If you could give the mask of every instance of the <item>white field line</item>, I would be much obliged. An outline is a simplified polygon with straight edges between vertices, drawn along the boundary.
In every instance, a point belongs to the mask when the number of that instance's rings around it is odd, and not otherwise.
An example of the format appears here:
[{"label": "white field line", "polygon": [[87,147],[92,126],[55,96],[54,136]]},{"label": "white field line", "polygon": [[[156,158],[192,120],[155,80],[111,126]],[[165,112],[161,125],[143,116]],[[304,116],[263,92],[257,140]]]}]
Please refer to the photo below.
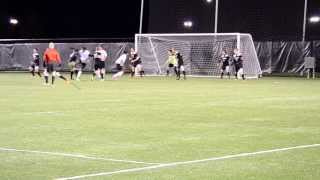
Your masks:
[{"label": "white field line", "polygon": [[139,161],[127,160],[114,159],[108,158],[96,157],[84,155],[76,154],[63,153],[55,152],[33,151],[35,150],[22,150],[18,149],[6,148],[0,147],[0,151],[13,152],[29,153],[36,154],[40,154],[54,156],[60,156],[74,158],[84,159],[91,160],[108,161],[113,162],[128,163],[139,164],[154,165],[158,165],[161,163],[152,163]]},{"label": "white field line", "polygon": [[215,157],[206,159],[196,160],[190,161],[178,162],[162,164],[151,166],[146,167],[138,168],[127,169],[109,172],[105,172],[94,174],[83,175],[71,177],[70,177],[59,178],[55,180],[71,180],[87,178],[91,177],[104,176],[126,173],[134,172],[138,172],[162,168],[173,167],[181,165],[186,165],[198,163],[202,163],[212,161],[224,160],[229,159],[245,157],[259,155],[263,154],[279,152],[292,150],[297,149],[302,149],[309,148],[320,147],[320,144],[314,144],[310,145],[307,145],[299,146],[284,148],[268,150],[255,152],[248,153],[244,153],[219,157]]}]

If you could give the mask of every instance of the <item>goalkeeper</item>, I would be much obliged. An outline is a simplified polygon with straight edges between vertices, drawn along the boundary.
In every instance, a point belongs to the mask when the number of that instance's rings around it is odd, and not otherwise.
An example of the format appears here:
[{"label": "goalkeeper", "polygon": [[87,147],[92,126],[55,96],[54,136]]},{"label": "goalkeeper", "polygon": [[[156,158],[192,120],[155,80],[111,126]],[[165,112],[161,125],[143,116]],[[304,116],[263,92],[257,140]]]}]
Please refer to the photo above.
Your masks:
[{"label": "goalkeeper", "polygon": [[44,74],[45,80],[45,85],[49,85],[49,75],[51,75],[52,79],[51,83],[54,84],[55,78],[57,76],[67,82],[69,82],[65,77],[60,74],[57,70],[58,67],[61,68],[61,60],[59,52],[55,49],[55,46],[53,42],[49,43],[49,48],[47,49],[46,50],[43,57],[45,68]]},{"label": "goalkeeper", "polygon": [[167,66],[168,65],[167,69],[166,73],[167,71],[167,76],[171,75],[170,74],[170,70],[173,68],[176,75],[178,76],[177,68],[178,64],[177,60],[177,56],[176,52],[174,48],[173,48],[169,50],[168,53],[168,60],[166,62]]}]

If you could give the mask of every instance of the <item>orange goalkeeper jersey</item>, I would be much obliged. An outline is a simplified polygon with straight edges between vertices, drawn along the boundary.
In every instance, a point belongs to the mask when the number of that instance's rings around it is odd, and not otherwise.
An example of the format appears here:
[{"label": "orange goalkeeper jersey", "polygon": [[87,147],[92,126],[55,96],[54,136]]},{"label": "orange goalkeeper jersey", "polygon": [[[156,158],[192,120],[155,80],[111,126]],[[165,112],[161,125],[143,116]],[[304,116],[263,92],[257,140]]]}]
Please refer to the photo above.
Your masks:
[{"label": "orange goalkeeper jersey", "polygon": [[55,63],[60,64],[61,62],[60,54],[59,53],[56,49],[51,49],[49,48],[45,51],[44,56],[43,58],[46,63]]}]

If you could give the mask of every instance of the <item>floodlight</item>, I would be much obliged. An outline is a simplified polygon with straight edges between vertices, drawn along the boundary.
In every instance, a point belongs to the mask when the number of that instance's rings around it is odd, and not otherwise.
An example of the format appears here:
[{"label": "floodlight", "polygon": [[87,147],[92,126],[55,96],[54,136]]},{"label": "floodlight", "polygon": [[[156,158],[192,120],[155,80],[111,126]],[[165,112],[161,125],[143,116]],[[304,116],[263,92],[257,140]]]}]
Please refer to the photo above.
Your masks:
[{"label": "floodlight", "polygon": [[314,16],[312,17],[308,20],[312,23],[316,23],[320,22],[320,17],[318,16]]},{"label": "floodlight", "polygon": [[191,28],[193,26],[193,22],[189,20],[188,21],[184,21],[184,27],[189,28]]},{"label": "floodlight", "polygon": [[20,22],[15,18],[10,18],[9,21],[9,23],[13,25],[16,25]]}]

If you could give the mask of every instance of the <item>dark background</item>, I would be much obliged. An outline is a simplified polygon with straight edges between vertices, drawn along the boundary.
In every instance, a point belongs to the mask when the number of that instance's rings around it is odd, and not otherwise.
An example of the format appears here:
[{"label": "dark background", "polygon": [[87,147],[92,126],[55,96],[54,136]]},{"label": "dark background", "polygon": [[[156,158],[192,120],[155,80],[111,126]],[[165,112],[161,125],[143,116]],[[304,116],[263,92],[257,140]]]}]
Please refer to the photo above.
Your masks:
[{"label": "dark background", "polygon": [[[11,0],[2,0],[0,3],[0,16],[1,20],[0,29],[0,38],[81,38],[93,38],[102,37],[106,38],[110,37],[114,38],[125,37],[132,37],[139,30],[140,0],[121,1],[99,0],[90,1],[60,0],[49,1],[47,0],[38,1],[32,0],[19,1]],[[12,16],[18,18],[20,22],[19,26],[13,27],[9,25],[8,20]]]},{"label": "dark background", "polygon": [[[132,38],[135,33],[139,31],[140,0],[118,1],[104,1],[100,0],[92,1],[59,0],[51,1],[46,0],[40,1],[31,0],[27,1],[1,0],[0,5],[0,38],[114,38]],[[220,0],[219,9],[219,32],[234,32],[251,33],[256,41],[277,40],[285,40],[300,41],[302,38],[302,31],[304,0],[267,0],[263,1],[255,0]],[[206,33],[214,31],[214,25],[215,1],[209,4],[204,0],[146,0],[145,4],[144,33],[180,33],[185,32]],[[307,23],[307,40],[311,40],[320,39],[320,23],[316,24]],[[309,0],[308,13],[308,18],[312,15],[320,15],[320,0]],[[15,27],[9,25],[8,20],[11,17],[19,18],[20,24]],[[194,27],[190,29],[183,28],[183,21],[191,19],[194,23]]]},{"label": "dark background", "polygon": [[[219,0],[219,21],[218,32],[234,32],[251,33],[255,41],[276,40],[302,40],[302,31],[304,11],[304,0]],[[214,27],[215,1],[209,4],[204,0],[150,0],[149,7],[149,17],[148,22],[149,32],[158,33],[191,32],[195,33],[214,32]],[[307,23],[307,40],[320,39],[320,23],[316,24]],[[308,11],[308,18],[312,15],[320,15],[320,0],[309,0]],[[195,25],[192,29],[187,29],[183,27],[183,21],[189,19],[193,20]]]}]

